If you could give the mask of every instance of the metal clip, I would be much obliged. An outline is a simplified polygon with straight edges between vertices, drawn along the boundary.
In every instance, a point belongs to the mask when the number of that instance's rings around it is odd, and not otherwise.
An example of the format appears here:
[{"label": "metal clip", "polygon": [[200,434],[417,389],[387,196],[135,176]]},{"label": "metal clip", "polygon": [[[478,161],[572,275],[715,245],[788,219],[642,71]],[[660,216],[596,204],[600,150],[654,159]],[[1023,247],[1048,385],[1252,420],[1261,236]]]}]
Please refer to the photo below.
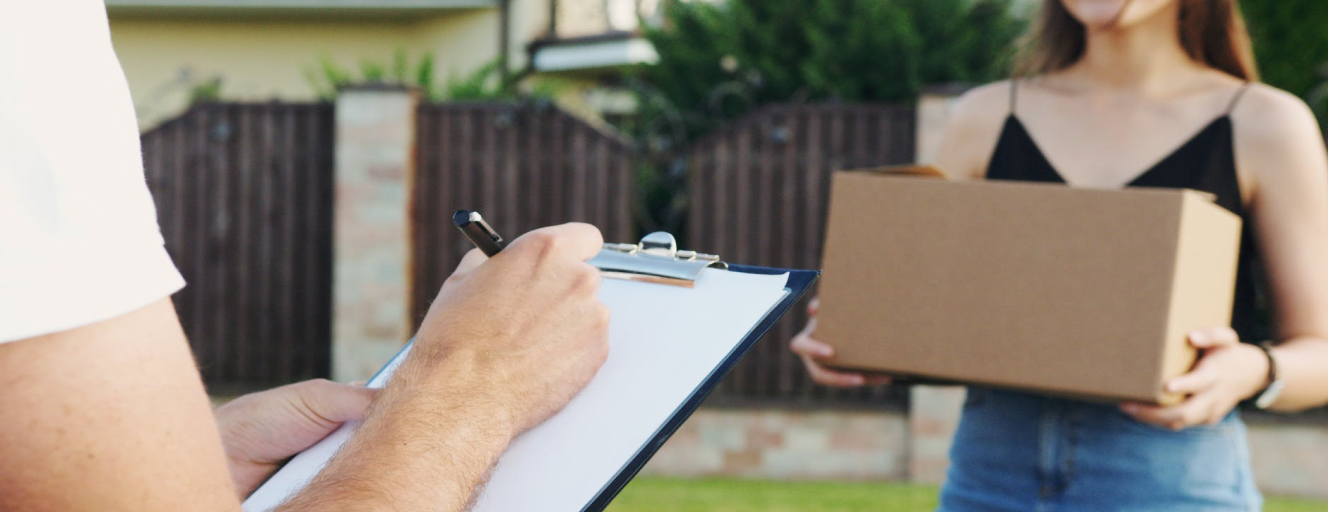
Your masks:
[{"label": "metal clip", "polygon": [[606,243],[600,253],[588,262],[600,269],[605,277],[690,287],[694,286],[696,280],[705,268],[727,269],[727,265],[716,255],[677,250],[676,237],[666,232],[655,232],[647,235],[637,244]]}]

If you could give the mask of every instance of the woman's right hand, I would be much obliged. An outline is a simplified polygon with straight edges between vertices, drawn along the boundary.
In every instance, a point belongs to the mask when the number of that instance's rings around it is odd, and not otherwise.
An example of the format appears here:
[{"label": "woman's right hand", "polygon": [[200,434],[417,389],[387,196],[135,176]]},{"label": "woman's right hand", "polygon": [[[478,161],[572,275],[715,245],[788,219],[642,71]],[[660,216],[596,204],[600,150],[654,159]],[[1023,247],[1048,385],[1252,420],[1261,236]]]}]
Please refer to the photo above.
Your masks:
[{"label": "woman's right hand", "polygon": [[823,360],[833,357],[834,348],[813,338],[816,326],[816,316],[819,305],[819,299],[813,298],[808,306],[809,321],[806,327],[791,340],[789,349],[800,357],[809,374],[816,383],[830,387],[851,388],[872,385],[883,385],[892,383],[891,377],[853,372],[846,372],[829,369],[822,364]]}]

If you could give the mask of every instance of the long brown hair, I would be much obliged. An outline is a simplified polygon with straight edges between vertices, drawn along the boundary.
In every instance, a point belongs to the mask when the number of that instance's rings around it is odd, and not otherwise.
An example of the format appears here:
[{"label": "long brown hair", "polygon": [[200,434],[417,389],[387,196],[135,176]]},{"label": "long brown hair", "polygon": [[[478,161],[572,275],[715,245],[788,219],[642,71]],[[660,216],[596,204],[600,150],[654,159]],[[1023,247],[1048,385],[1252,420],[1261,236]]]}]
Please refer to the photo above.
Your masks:
[{"label": "long brown hair", "polygon": [[[1248,81],[1258,81],[1259,77],[1246,25],[1236,0],[1179,0],[1181,4],[1179,36],[1182,47],[1195,61]],[[1040,14],[1021,51],[1016,68],[1017,73],[1024,76],[1048,73],[1066,68],[1078,61],[1084,53],[1086,44],[1085,27],[1068,12],[1060,0],[1044,0]]]}]

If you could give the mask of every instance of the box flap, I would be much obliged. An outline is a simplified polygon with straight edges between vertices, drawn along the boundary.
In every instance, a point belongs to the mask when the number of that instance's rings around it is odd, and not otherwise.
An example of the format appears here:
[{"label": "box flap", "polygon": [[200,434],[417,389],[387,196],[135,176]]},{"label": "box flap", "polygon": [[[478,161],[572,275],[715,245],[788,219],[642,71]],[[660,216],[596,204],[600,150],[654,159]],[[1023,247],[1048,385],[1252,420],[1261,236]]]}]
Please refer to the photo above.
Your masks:
[{"label": "box flap", "polygon": [[908,176],[925,177],[947,179],[946,175],[936,167],[928,165],[898,165],[894,166],[890,166],[856,169],[848,169],[843,172],[856,172],[875,174],[882,174]]}]

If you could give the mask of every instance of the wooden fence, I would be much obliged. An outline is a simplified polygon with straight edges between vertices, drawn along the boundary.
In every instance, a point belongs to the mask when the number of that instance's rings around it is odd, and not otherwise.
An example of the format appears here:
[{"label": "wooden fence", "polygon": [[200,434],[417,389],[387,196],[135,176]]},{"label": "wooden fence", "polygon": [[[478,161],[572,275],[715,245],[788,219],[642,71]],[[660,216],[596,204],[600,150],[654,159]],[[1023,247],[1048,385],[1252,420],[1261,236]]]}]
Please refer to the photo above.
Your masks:
[{"label": "wooden fence", "polygon": [[[326,103],[226,103],[200,105],[142,136],[146,173],[168,250],[189,284],[174,299],[206,382],[215,391],[252,389],[330,374],[334,107]],[[452,210],[477,208],[500,220],[502,230],[514,234],[557,222],[582,221],[600,225],[609,241],[635,241],[639,236],[632,221],[634,154],[628,143],[553,108],[528,104],[424,104],[418,108],[417,175],[412,200],[414,291],[411,310],[420,320],[440,285],[469,247],[449,224]],[[831,171],[914,161],[915,113],[910,106],[832,105],[768,106],[699,141],[688,150],[690,216],[685,237],[687,248],[719,254],[732,262],[791,268],[818,268]],[[739,405],[907,407],[904,388],[838,391],[813,385],[786,343],[807,320],[801,307],[784,319],[726,379],[709,404]],[[1276,421],[1324,421],[1328,408]]]},{"label": "wooden fence", "polygon": [[213,389],[248,389],[329,375],[330,356],[333,106],[325,103],[203,104],[141,136],[147,176],[167,247],[188,285],[174,299],[206,383]]},{"label": "wooden fence", "polygon": [[[204,104],[142,136],[145,162],[168,247],[189,284],[175,299],[206,381],[215,388],[251,388],[328,375],[330,354],[333,107],[329,104]],[[469,246],[450,225],[450,214],[458,208],[485,210],[512,234],[555,223],[581,220],[600,226],[609,241],[635,241],[639,236],[632,221],[634,155],[629,143],[552,107],[529,104],[422,104],[418,110],[417,174],[412,200],[414,290],[411,309],[418,323],[439,287]],[[867,105],[806,105],[767,107],[698,142],[688,151],[691,216],[685,238],[692,249],[718,253],[733,261],[768,266],[818,268],[829,173],[837,169],[908,162],[913,159],[914,113],[910,107]],[[899,389],[836,391],[813,386],[785,344],[807,318],[800,308],[783,321],[724,382],[711,404],[905,405]]]},{"label": "wooden fence", "polygon": [[[907,106],[830,104],[766,107],[720,131],[706,136],[691,149],[689,164],[690,213],[687,239],[692,249],[721,255],[729,261],[785,268],[819,268],[830,175],[835,170],[913,162],[915,149],[915,110]],[[787,342],[806,323],[806,312],[800,308],[781,321],[723,383],[711,402],[717,404],[848,405],[868,405],[874,407],[906,407],[906,390],[894,387],[846,391],[829,390],[811,383],[799,360],[789,352]]]},{"label": "wooden fence", "polygon": [[422,104],[418,110],[418,166],[412,201],[414,290],[411,307],[418,324],[441,285],[470,246],[452,224],[452,213],[459,209],[476,209],[490,216],[505,235],[512,236],[546,225],[578,221],[599,225],[607,241],[635,241],[639,236],[634,231],[631,213],[633,156],[630,145],[614,135],[593,127],[553,107],[530,104],[478,103]]}]

